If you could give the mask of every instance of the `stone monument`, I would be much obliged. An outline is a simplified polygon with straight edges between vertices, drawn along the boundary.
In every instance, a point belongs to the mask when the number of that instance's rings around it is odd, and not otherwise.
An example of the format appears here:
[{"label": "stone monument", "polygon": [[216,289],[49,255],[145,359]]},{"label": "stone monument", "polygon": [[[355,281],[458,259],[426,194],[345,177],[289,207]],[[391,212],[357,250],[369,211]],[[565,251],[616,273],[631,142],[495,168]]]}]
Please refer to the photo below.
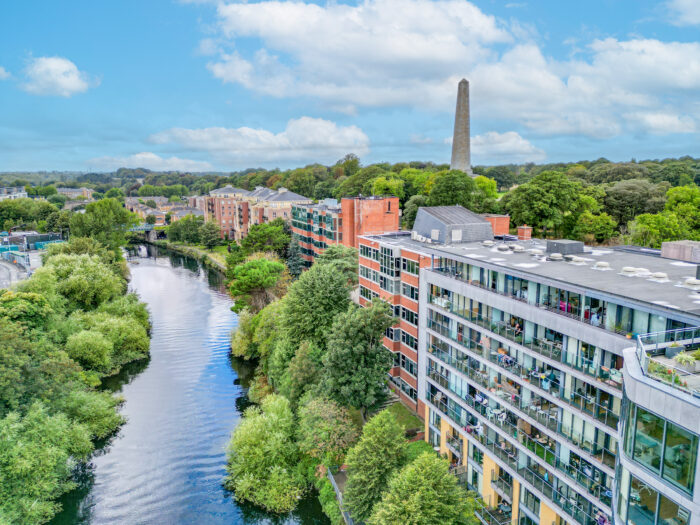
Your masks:
[{"label": "stone monument", "polygon": [[462,79],[458,85],[458,91],[452,147],[452,154],[450,168],[463,171],[471,176],[474,176],[471,168],[470,157],[470,119],[469,96],[469,83],[466,79]]}]

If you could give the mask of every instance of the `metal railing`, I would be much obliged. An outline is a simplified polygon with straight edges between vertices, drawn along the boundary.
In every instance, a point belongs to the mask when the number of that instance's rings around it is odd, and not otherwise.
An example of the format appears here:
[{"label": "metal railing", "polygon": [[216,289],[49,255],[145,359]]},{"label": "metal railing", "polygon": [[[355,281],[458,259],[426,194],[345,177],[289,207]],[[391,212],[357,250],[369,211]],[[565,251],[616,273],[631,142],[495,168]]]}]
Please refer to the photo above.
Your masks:
[{"label": "metal railing", "polygon": [[[653,379],[685,392],[696,397],[700,397],[700,376],[696,371],[695,363],[686,367],[679,364],[674,360],[672,365],[670,356],[663,360],[657,357],[662,354],[666,355],[670,348],[673,354],[683,352],[690,352],[700,348],[700,327],[687,328],[637,335],[637,343],[636,352],[643,374]],[[696,379],[689,384],[689,380]],[[700,365],[696,368],[700,371]]]}]

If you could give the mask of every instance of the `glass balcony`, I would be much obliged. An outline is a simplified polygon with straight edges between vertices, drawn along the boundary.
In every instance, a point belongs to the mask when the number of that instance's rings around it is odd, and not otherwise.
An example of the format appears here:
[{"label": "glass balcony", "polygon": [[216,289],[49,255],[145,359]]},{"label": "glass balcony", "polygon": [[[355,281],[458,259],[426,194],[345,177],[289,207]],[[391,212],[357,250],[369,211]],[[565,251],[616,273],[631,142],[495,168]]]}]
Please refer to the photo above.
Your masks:
[{"label": "glass balcony", "polygon": [[689,328],[645,334],[637,336],[637,357],[643,372],[646,376],[696,397],[700,397],[700,360],[684,365],[679,364],[673,357],[682,352],[689,354],[700,348],[700,327]]}]

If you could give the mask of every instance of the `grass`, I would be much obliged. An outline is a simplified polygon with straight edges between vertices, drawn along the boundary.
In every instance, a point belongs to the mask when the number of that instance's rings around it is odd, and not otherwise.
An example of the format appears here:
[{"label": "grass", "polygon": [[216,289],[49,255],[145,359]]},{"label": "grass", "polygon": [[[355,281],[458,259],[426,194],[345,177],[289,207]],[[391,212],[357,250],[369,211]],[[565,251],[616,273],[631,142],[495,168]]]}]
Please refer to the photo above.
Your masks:
[{"label": "grass", "polygon": [[400,402],[396,402],[385,409],[393,414],[396,419],[406,430],[419,429],[423,428],[423,423],[419,418]]}]

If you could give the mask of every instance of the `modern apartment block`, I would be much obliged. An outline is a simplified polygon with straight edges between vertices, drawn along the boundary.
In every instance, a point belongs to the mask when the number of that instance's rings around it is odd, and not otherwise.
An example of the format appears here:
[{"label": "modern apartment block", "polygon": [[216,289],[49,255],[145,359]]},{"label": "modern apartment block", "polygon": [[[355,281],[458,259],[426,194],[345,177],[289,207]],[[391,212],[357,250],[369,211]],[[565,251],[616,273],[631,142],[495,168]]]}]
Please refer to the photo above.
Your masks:
[{"label": "modern apartment block", "polygon": [[92,200],[94,190],[87,188],[83,187],[79,188],[67,188],[61,187],[56,189],[59,195],[63,195],[70,199],[79,199]]},{"label": "modern apartment block", "polygon": [[303,257],[307,267],[330,245],[337,244],[359,248],[359,237],[363,235],[398,231],[400,221],[399,198],[391,196],[381,196],[363,197],[343,198],[340,204],[334,199],[325,199],[317,204],[296,205],[292,207],[292,231],[299,241]]},{"label": "modern apartment block", "polygon": [[18,186],[20,187],[0,187],[0,200],[5,200],[23,198],[27,198],[28,195],[24,187]]},{"label": "modern apartment block", "polygon": [[219,225],[222,237],[239,241],[247,235],[250,226],[269,222],[279,218],[290,221],[293,204],[300,204],[311,203],[312,200],[283,188],[273,190],[263,187],[257,187],[252,191],[227,186],[214,190],[207,196],[189,198],[189,206],[195,207],[202,210],[205,215],[205,220],[213,220]]},{"label": "modern apartment block", "polygon": [[[478,513],[485,524],[601,524],[619,523],[678,524],[700,523],[694,486],[700,417],[700,400],[693,397],[695,383],[687,372],[675,371],[676,385],[662,383],[655,376],[670,376],[675,362],[664,356],[683,345],[690,350],[697,347],[700,297],[695,264],[632,252],[586,247],[575,241],[516,240],[511,236],[494,239],[490,221],[459,207],[420,208],[412,232],[361,237],[360,292],[365,301],[380,294],[396,308],[398,337],[390,333],[384,343],[399,355],[391,379],[399,385],[417,385],[409,394],[426,423],[426,439],[452,460],[454,471],[467,486],[479,493],[487,506]],[[403,345],[404,332],[418,341]],[[648,345],[636,351],[637,336]],[[651,391],[667,391],[665,398]]]}]

